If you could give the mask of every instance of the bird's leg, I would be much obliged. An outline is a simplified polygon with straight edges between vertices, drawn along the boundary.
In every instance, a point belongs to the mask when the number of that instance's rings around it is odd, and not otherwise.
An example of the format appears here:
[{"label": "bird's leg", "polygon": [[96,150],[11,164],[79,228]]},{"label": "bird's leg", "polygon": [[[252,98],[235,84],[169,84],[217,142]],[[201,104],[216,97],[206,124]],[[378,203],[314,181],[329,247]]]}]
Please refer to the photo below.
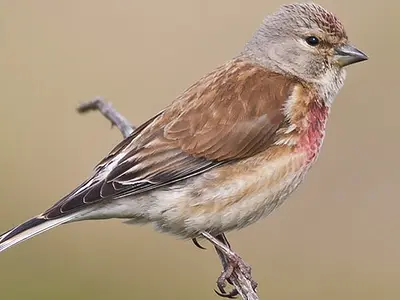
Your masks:
[{"label": "bird's leg", "polygon": [[[221,275],[225,275],[225,276],[221,278],[221,276],[218,278],[217,285],[219,292],[217,291],[215,292],[219,295],[223,297],[233,298],[234,297],[238,294],[237,290],[235,289],[228,293],[225,290],[225,279],[230,285],[234,285],[231,279],[232,273],[234,270],[230,264],[228,259],[222,251],[216,246],[214,246],[217,253],[219,257],[223,267],[223,271]],[[226,246],[230,248],[231,248],[230,244],[225,234],[220,234],[215,237],[217,239]],[[228,276],[226,275],[231,274]]]},{"label": "bird's leg", "polygon": [[[232,264],[229,264],[229,261],[224,252],[220,250],[217,246],[214,246],[217,253],[220,259],[223,269],[222,276],[218,279],[217,286],[220,292],[216,291],[216,293],[221,296],[224,297],[232,298],[238,295],[238,291],[235,289],[228,293],[225,290],[225,285],[226,287],[225,280],[231,285],[233,285],[231,278],[233,271]],[[225,234],[223,233],[215,236],[215,238],[229,248],[231,248],[230,244]],[[201,245],[196,238],[193,238],[192,241],[198,248],[203,249],[207,249]]]},{"label": "bird's leg", "polygon": [[[230,270],[230,271],[234,271],[229,269],[231,269],[231,265],[230,267],[228,259],[226,256],[217,246],[214,246],[217,253],[221,261],[223,267],[223,271],[226,272]],[[227,239],[226,235],[222,233],[222,234],[217,235],[214,237],[218,240],[230,249],[231,249],[231,247],[229,242]],[[226,279],[230,285],[231,283],[232,285],[231,279],[230,281],[229,275]]]},{"label": "bird's leg", "polygon": [[124,138],[128,137],[133,131],[135,128],[124,116],[119,113],[112,107],[111,103],[106,102],[103,98],[98,97],[91,101],[85,102],[78,106],[77,111],[80,113],[85,113],[89,111],[98,111],[111,122],[112,126],[116,126],[122,134]]},{"label": "bird's leg", "polygon": [[254,292],[258,284],[252,279],[251,272],[251,267],[237,254],[232,250],[226,237],[224,234],[214,236],[207,232],[203,232],[200,234],[214,245],[221,260],[224,270],[221,274],[217,281],[217,285],[220,292],[216,292],[221,296],[231,298],[239,294],[235,288],[232,292],[228,293],[225,292],[226,282],[232,284],[234,272],[238,269],[245,278],[250,281]]}]

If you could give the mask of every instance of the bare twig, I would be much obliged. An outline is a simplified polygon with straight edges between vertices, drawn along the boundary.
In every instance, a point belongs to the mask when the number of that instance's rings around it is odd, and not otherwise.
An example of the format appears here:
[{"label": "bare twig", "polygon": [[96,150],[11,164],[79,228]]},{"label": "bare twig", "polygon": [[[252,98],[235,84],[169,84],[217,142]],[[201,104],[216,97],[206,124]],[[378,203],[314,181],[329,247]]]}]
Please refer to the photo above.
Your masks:
[{"label": "bare twig", "polygon": [[112,125],[117,127],[125,139],[131,134],[135,128],[126,118],[115,110],[110,103],[105,102],[102,97],[97,97],[91,101],[85,102],[78,106],[77,111],[80,113],[85,113],[91,111],[100,111],[102,115],[110,121]]},{"label": "bare twig", "polygon": [[[135,127],[122,115],[115,110],[110,103],[106,102],[102,97],[96,97],[94,100],[87,102],[81,104],[76,110],[80,113],[85,113],[89,111],[98,111],[106,118],[110,121],[112,125],[117,127],[125,139],[134,131]],[[216,293],[224,297],[233,298],[234,295],[240,295],[243,300],[260,300],[255,290],[255,283],[249,275],[249,272],[245,272],[240,268],[237,267],[232,269],[228,281],[230,283],[234,286],[234,292],[230,294],[225,292],[221,287],[220,291]],[[221,261],[225,273],[229,265],[229,260],[226,253],[234,253],[231,249],[228,241],[225,235],[222,234],[213,239],[216,251]],[[208,234],[204,232],[203,236],[207,238]]]}]

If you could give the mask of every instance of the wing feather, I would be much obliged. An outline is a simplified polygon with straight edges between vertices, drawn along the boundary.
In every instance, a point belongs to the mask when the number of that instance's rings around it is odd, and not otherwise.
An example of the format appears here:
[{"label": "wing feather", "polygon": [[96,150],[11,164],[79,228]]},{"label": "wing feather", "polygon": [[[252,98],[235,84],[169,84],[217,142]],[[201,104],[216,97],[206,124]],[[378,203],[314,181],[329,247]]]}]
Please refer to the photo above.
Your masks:
[{"label": "wing feather", "polygon": [[55,218],[104,199],[111,199],[146,192],[202,173],[212,168],[251,156],[267,149],[275,140],[275,133],[284,122],[283,105],[290,95],[296,82],[281,75],[270,72],[261,66],[240,59],[236,59],[224,65],[201,79],[188,89],[167,108],[139,127],[127,138],[114,148],[106,158],[96,167],[94,175],[90,180],[62,199],[43,214],[48,218]]}]

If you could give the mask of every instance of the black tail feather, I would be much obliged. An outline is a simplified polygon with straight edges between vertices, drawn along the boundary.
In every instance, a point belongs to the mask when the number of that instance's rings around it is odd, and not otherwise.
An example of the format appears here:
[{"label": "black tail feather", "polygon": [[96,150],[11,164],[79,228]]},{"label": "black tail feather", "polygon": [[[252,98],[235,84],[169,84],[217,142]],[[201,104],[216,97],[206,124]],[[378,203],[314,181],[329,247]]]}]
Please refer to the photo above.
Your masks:
[{"label": "black tail feather", "polygon": [[47,221],[47,220],[43,218],[39,218],[35,217],[23,223],[0,235],[0,244],[25,231],[41,224]]},{"label": "black tail feather", "polygon": [[21,224],[0,235],[0,243],[2,243],[25,231],[41,224],[42,224],[47,221],[46,219],[38,218],[33,218]]}]

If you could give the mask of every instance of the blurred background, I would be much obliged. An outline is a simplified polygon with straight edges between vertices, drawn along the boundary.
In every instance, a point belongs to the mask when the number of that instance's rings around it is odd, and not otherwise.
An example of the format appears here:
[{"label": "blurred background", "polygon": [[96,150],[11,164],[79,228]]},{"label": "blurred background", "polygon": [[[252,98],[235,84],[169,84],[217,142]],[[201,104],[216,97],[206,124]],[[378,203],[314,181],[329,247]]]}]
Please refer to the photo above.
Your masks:
[{"label": "blurred background", "polygon": [[[139,124],[162,109],[187,87],[204,74],[237,54],[264,17],[288,1],[203,0],[199,1],[76,1],[22,1],[2,0],[0,4],[0,134],[1,138],[0,167],[0,231],[4,231],[45,209],[87,177],[94,166],[122,138],[98,112],[82,116],[74,110],[79,103],[101,94],[135,124]],[[370,61],[349,67],[346,84],[334,105],[322,154],[303,185],[278,211],[255,225],[228,235],[233,246],[253,267],[254,278],[258,280],[260,299],[343,299],[400,299],[400,256],[399,215],[400,205],[397,192],[399,185],[399,124],[398,69],[399,1],[331,1],[318,2],[336,13],[345,25],[352,42],[369,55]],[[207,251],[201,251],[188,242],[157,233],[149,226],[140,227],[126,225],[117,220],[73,224],[58,228],[0,254],[0,298],[10,300],[33,299],[219,299],[212,290],[221,268],[211,245]]]}]

